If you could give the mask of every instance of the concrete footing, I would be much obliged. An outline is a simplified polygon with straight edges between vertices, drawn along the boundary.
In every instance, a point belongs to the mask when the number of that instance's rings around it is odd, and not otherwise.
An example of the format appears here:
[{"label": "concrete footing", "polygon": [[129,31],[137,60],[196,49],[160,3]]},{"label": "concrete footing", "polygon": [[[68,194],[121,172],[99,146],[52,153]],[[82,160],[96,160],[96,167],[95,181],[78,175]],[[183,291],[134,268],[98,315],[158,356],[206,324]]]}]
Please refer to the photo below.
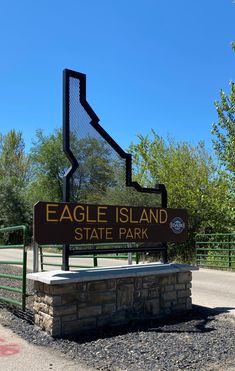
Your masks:
[{"label": "concrete footing", "polygon": [[54,337],[64,337],[107,326],[121,326],[133,320],[151,319],[165,316],[180,311],[190,310],[192,306],[191,295],[191,281],[192,277],[191,270],[196,269],[190,265],[176,264],[160,264],[153,263],[149,264],[90,269],[82,269],[78,271],[61,271],[41,272],[28,274],[28,278],[34,280],[35,295],[34,300],[35,324]]}]

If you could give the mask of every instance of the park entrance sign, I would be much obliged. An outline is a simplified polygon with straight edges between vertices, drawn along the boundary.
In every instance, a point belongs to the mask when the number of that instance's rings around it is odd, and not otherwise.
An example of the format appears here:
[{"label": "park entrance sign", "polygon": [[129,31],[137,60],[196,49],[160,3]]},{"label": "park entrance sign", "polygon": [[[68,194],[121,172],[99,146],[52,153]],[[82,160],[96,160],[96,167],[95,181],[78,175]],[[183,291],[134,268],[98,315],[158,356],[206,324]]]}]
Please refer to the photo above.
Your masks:
[{"label": "park entrance sign", "polygon": [[94,205],[75,203],[64,203],[40,202],[35,205],[34,212],[34,237],[36,242],[40,244],[88,244],[123,242],[134,242],[138,243],[147,242],[159,242],[163,241],[184,242],[187,238],[187,214],[186,210],[178,209],[147,207],[114,206],[112,205]]},{"label": "park entrance sign", "polygon": [[[183,243],[187,240],[188,219],[186,210],[167,208],[167,191],[165,185],[158,183],[149,188],[143,187],[132,179],[132,161],[131,154],[126,153],[101,126],[98,117],[86,101],[86,75],[65,69],[63,83],[63,150],[71,166],[67,169],[63,168],[63,202],[38,202],[34,207],[34,240],[40,245],[63,245],[62,271],[32,273],[29,277],[36,281],[35,290],[35,323],[52,335],[58,337],[78,336],[82,332],[109,326],[125,326],[133,320],[153,319],[191,308],[191,266],[167,263],[167,242]],[[70,256],[92,255],[98,257],[109,253],[115,258],[118,253],[133,253],[148,252],[155,255],[156,260],[160,254],[161,264],[157,263],[130,266],[106,267],[69,272],[69,260]],[[55,291],[61,301],[53,300]],[[66,313],[72,314],[64,321]],[[78,295],[81,285],[83,293]],[[52,314],[48,322],[48,313]]]},{"label": "park entrance sign", "polygon": [[167,191],[165,185],[159,183],[151,188],[143,187],[132,179],[132,159],[131,154],[125,152],[103,128],[100,124],[98,117],[86,100],[86,75],[75,71],[65,69],[63,75],[63,150],[70,164],[63,178],[63,202],[40,202],[35,205],[34,212],[34,239],[39,244],[63,244],[63,255],[62,270],[69,270],[69,256],[74,255],[94,254],[116,252],[141,252],[156,251],[160,253],[162,262],[167,264],[167,241],[184,242],[187,237],[187,214],[185,210],[167,209]]}]

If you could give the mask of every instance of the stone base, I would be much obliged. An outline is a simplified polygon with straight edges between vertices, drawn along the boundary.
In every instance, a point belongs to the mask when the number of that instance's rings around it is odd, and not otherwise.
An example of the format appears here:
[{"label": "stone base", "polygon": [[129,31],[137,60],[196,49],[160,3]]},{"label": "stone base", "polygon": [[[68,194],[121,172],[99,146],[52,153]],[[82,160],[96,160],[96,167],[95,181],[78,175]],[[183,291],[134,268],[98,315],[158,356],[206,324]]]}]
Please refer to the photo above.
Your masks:
[{"label": "stone base", "polygon": [[190,310],[192,306],[191,297],[191,283],[193,267],[188,265],[172,264],[153,264],[136,265],[108,268],[82,269],[78,271],[59,271],[43,272],[28,274],[28,278],[34,280],[35,295],[34,300],[35,324],[54,337],[64,337],[107,326],[123,325],[132,320],[152,319],[166,316],[175,312]]}]

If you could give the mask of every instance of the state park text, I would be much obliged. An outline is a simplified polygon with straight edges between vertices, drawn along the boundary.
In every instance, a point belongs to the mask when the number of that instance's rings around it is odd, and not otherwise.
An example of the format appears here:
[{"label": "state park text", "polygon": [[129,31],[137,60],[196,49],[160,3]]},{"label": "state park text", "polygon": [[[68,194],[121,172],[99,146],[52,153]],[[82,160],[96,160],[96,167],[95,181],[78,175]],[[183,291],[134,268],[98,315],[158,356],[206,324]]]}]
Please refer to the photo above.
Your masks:
[{"label": "state park text", "polygon": [[37,243],[42,244],[68,244],[114,242],[154,242],[169,241],[182,242],[186,240],[187,236],[187,212],[183,209],[173,209],[149,207],[136,207],[124,206],[102,205],[93,205],[72,203],[38,202],[34,208],[34,238]]}]

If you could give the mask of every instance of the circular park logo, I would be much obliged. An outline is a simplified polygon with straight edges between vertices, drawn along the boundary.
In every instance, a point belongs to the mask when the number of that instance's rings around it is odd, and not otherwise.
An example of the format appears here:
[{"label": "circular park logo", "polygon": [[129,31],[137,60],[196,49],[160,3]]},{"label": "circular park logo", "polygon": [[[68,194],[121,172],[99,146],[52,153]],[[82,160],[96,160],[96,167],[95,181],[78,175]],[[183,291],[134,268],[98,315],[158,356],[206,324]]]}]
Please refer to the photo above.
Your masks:
[{"label": "circular park logo", "polygon": [[174,217],[170,223],[170,227],[175,234],[180,234],[185,228],[185,224],[182,218],[179,217],[175,217],[175,219]]}]

